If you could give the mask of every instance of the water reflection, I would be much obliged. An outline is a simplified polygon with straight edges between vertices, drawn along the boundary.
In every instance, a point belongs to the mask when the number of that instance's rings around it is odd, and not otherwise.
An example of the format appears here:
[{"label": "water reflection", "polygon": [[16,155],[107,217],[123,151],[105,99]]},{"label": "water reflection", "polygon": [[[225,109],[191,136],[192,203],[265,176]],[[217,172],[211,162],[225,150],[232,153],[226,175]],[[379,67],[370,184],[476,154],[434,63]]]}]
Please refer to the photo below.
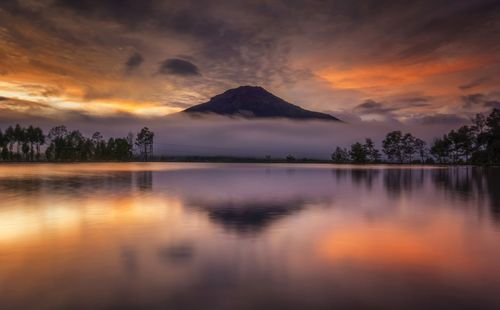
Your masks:
[{"label": "water reflection", "polygon": [[131,307],[236,309],[241,308],[391,308],[462,307],[494,309],[499,307],[500,271],[499,227],[500,193],[496,188],[500,181],[500,170],[496,168],[375,167],[316,165],[168,164],[84,164],[80,165],[0,165],[0,308],[120,308]]},{"label": "water reflection", "polygon": [[[396,198],[406,193],[409,194],[414,191],[418,191],[422,187],[424,183],[424,178],[425,170],[419,169],[389,169],[384,172],[384,185],[386,189],[388,195]],[[441,169],[435,169],[438,171]],[[430,172],[434,174],[434,171]]]},{"label": "water reflection", "polygon": [[230,202],[220,203],[216,205],[207,205],[199,204],[203,209],[207,210],[211,221],[222,226],[230,231],[233,231],[244,234],[252,234],[261,232],[265,228],[271,225],[276,221],[303,209],[305,204],[302,200],[291,200],[289,201],[276,202],[274,201],[266,202],[234,203]]},{"label": "water reflection", "polygon": [[158,256],[163,260],[169,263],[187,263],[193,258],[194,250],[192,245],[188,243],[183,243],[179,244],[175,244],[160,248],[158,252]]},{"label": "water reflection", "polygon": [[138,171],[140,172],[135,172],[136,178],[136,183],[139,190],[144,191],[151,191],[153,188],[153,175],[152,171]]}]

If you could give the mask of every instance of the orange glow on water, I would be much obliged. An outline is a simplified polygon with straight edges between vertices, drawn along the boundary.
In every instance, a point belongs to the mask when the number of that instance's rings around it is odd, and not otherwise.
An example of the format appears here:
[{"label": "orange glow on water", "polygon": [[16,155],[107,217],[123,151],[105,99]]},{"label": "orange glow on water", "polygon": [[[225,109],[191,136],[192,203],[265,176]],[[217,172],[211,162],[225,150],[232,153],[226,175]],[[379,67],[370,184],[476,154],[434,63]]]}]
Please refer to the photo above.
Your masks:
[{"label": "orange glow on water", "polygon": [[408,227],[396,221],[392,222],[378,222],[361,225],[353,225],[328,234],[324,239],[320,239],[317,245],[318,256],[331,263],[350,263],[383,268],[411,268],[431,270],[438,272],[454,272],[476,275],[487,272],[485,261],[483,257],[470,253],[470,247],[466,245],[468,238],[476,238],[482,242],[476,245],[478,249],[490,246],[495,243],[495,236],[486,231],[467,231],[467,226],[457,217],[436,214],[436,218],[421,227]]}]

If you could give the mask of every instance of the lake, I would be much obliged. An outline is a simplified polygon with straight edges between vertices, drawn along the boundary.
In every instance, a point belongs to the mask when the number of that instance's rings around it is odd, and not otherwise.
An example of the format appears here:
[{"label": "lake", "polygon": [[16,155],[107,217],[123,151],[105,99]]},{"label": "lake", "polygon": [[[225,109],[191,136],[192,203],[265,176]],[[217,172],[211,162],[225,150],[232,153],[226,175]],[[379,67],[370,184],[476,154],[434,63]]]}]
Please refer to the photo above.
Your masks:
[{"label": "lake", "polygon": [[0,165],[0,309],[154,308],[169,309],[253,309],[411,308],[500,309],[500,168],[398,166],[365,166],[297,164],[93,163],[89,164],[18,164]]}]

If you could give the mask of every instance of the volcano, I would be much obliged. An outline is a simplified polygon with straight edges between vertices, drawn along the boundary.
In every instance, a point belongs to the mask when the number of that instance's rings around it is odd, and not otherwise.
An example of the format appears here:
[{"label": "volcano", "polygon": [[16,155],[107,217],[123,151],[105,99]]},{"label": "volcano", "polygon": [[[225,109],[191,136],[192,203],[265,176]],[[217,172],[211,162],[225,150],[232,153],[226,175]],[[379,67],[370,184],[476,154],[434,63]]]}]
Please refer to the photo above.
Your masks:
[{"label": "volcano", "polygon": [[192,115],[213,114],[228,116],[235,116],[247,118],[285,118],[299,120],[312,120],[341,121],[337,118],[328,114],[304,109],[297,105],[292,104],[274,95],[263,88],[258,86],[241,86],[236,88],[228,90],[211,98],[208,102],[193,106],[183,111]]}]

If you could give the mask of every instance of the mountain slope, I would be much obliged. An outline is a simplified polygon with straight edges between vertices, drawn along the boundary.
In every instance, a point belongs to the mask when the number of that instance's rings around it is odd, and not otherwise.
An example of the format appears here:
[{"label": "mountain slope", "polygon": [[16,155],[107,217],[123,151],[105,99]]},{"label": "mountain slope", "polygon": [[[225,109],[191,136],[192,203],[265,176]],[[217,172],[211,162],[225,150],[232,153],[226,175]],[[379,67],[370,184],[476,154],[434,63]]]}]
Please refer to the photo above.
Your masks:
[{"label": "mountain slope", "polygon": [[292,104],[270,93],[261,87],[253,86],[243,86],[228,90],[221,94],[212,97],[208,102],[193,106],[183,111],[190,114],[197,113],[210,113],[222,115],[239,116],[250,118],[285,118],[305,120],[319,120],[340,121],[340,120],[328,114],[307,110]]}]

